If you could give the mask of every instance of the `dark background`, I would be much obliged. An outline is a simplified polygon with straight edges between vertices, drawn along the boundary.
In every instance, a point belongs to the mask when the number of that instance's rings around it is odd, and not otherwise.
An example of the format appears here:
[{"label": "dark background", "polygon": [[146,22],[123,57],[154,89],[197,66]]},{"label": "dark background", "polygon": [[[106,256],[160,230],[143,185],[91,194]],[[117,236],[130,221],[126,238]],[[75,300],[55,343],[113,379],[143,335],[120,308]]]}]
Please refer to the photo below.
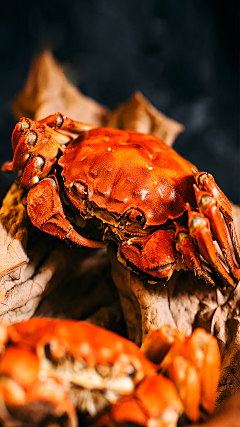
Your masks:
[{"label": "dark background", "polygon": [[[184,124],[186,131],[180,136],[175,144],[175,149],[192,162],[201,170],[211,172],[222,189],[233,202],[240,204],[239,107],[239,43],[238,24],[239,20],[238,3],[224,0],[69,0],[15,1],[10,0],[1,2],[0,25],[0,163],[13,157],[10,142],[11,133],[16,121],[11,113],[10,106],[12,99],[22,88],[26,79],[32,57],[38,51],[45,48],[51,49],[56,57],[64,66],[68,79],[80,88],[82,92],[111,108],[128,98],[138,89],[161,111]],[[0,198],[5,194],[14,176],[0,173]]]}]

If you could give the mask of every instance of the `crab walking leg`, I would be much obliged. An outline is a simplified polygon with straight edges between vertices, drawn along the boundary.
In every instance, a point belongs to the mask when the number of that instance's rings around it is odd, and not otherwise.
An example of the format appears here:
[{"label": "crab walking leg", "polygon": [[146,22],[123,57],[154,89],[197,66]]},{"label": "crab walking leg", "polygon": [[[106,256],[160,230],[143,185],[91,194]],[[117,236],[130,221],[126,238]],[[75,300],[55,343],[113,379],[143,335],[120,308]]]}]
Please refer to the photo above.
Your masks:
[{"label": "crab walking leg", "polygon": [[[184,357],[179,355],[174,358],[167,366],[166,371],[168,375],[169,379],[171,379],[175,385],[179,393],[180,398],[184,406],[184,411],[190,420],[195,421],[199,420],[200,412],[199,408],[201,403],[201,388],[199,374],[197,369],[191,361]],[[165,371],[165,367],[163,364],[163,371]],[[164,359],[163,362],[164,365]]]},{"label": "crab walking leg", "polygon": [[34,225],[43,231],[44,231],[63,240],[66,240],[77,244],[81,246],[85,246],[93,248],[100,248],[106,246],[106,243],[94,241],[83,237],[75,231],[70,223],[65,217],[59,196],[55,179],[49,177],[44,179],[36,186],[30,189],[27,198],[27,209],[29,217]]},{"label": "crab walking leg", "polygon": [[226,262],[228,266],[234,277],[238,280],[240,280],[240,271],[235,266],[231,251],[229,244],[227,230],[226,226],[223,220],[215,198],[211,197],[209,193],[199,190],[195,184],[194,189],[199,210],[203,214],[209,219],[212,233],[214,237],[218,243],[223,253]]},{"label": "crab walking leg", "polygon": [[216,392],[219,379],[221,360],[218,345],[216,338],[207,333],[204,329],[199,328],[194,331],[192,335],[186,339],[185,355],[189,357],[198,369],[201,385],[201,404],[210,413],[214,411],[214,397]]},{"label": "crab walking leg", "polygon": [[190,271],[193,271],[195,275],[199,278],[204,280],[211,286],[216,286],[210,275],[207,271],[203,269],[196,249],[191,237],[188,233],[186,229],[182,227],[175,223],[176,229],[176,246],[177,250],[181,252],[184,262]]},{"label": "crab walking leg", "polygon": [[173,380],[178,390],[184,405],[185,411],[189,418],[196,421],[199,416],[199,408],[201,404],[204,409],[210,413],[214,412],[214,400],[219,378],[221,360],[217,340],[202,328],[197,328],[188,338],[181,332],[177,335],[175,341],[161,363],[160,367],[163,372],[167,372],[169,378]]},{"label": "crab walking leg", "polygon": [[188,203],[187,205],[188,211],[188,218],[190,235],[196,239],[197,241],[200,253],[213,268],[217,274],[221,277],[223,281],[228,283],[229,285],[234,286],[234,281],[228,273],[219,259],[217,253],[216,249],[214,245],[211,233],[210,228],[209,220],[203,215],[199,213],[192,211]]},{"label": "crab walking leg", "polygon": [[48,126],[52,128],[59,129],[75,133],[79,133],[96,128],[96,126],[91,124],[82,123],[82,122],[75,121],[65,116],[59,112],[57,112],[53,115],[51,115],[46,118],[39,120],[39,123],[44,123],[48,125]]},{"label": "crab walking leg", "polygon": [[163,359],[174,342],[177,334],[178,334],[178,330],[171,325],[163,324],[160,329],[156,329],[151,325],[150,329],[141,346],[141,350],[146,356],[149,360],[158,365]]},{"label": "crab walking leg", "polygon": [[238,240],[237,235],[233,221],[232,211],[230,202],[221,190],[217,185],[212,175],[208,173],[204,172],[199,172],[194,175],[197,184],[200,189],[208,192],[213,197],[218,200],[219,208],[223,215],[227,225],[230,235],[232,239],[232,242],[235,252],[236,259],[239,265],[240,263],[240,249]]}]

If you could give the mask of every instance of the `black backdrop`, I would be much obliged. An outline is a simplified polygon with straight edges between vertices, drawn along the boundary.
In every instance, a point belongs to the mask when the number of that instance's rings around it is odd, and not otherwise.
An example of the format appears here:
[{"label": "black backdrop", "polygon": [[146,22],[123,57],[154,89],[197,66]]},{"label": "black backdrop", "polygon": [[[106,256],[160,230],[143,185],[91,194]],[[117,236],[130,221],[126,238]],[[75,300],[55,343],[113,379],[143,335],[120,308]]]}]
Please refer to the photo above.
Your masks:
[{"label": "black backdrop", "polygon": [[[239,70],[238,3],[230,0],[68,0],[17,1],[10,0],[1,2],[0,25],[0,163],[12,157],[10,138],[15,122],[10,110],[10,103],[14,96],[23,87],[33,55],[42,48],[50,48],[58,60],[63,63],[66,70],[67,77],[85,93],[111,108],[130,97],[136,89],[141,90],[157,108],[185,125],[186,131],[180,136],[175,144],[175,149],[200,169],[211,172],[222,189],[233,202],[240,204],[239,107],[239,87],[238,76]],[[4,195],[13,178],[0,172],[0,198]]]}]

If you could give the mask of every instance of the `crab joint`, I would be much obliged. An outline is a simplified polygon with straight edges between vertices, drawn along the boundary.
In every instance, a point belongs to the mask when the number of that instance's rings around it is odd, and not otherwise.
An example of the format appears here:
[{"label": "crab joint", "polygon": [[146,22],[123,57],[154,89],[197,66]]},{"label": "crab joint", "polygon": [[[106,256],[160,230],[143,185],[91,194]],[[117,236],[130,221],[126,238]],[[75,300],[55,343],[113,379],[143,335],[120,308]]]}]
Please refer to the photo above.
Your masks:
[{"label": "crab joint", "polygon": [[201,212],[204,213],[208,208],[210,206],[214,205],[215,203],[214,199],[212,197],[208,195],[203,195],[200,200],[200,204]]},{"label": "crab joint", "polygon": [[35,166],[37,171],[41,171],[43,169],[45,162],[43,158],[44,157],[38,156],[37,156],[35,160]]},{"label": "crab joint", "polygon": [[31,147],[35,145],[37,140],[37,136],[36,132],[32,131],[29,131],[27,135],[27,143],[29,147]]},{"label": "crab joint", "polygon": [[206,173],[204,173],[199,176],[198,177],[198,185],[200,189],[204,189],[205,183],[206,182],[204,182],[207,177],[208,179],[208,174]]},{"label": "crab joint", "polygon": [[177,236],[177,242],[178,248],[181,248],[183,244],[185,239],[188,238],[189,238],[189,234],[185,232],[183,232],[182,231],[178,233]]},{"label": "crab joint", "polygon": [[24,132],[22,131],[26,131],[25,130],[30,128],[30,124],[28,120],[25,119],[19,122],[19,131]]},{"label": "crab joint", "polygon": [[191,233],[194,235],[199,229],[200,228],[207,226],[207,220],[199,216],[194,216],[191,221],[190,226]]},{"label": "crab joint", "polygon": [[56,114],[56,127],[60,128],[62,126],[63,122],[63,118],[61,114],[57,113]]}]

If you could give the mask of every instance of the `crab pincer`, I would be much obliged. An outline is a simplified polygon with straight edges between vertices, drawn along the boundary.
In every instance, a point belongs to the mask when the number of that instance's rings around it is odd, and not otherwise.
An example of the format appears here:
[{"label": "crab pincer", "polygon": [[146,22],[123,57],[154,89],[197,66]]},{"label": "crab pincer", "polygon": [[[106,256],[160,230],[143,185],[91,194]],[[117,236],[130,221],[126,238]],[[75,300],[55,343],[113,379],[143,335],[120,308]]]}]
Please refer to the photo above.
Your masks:
[{"label": "crab pincer", "polygon": [[[146,345],[142,344],[142,349],[148,358],[155,363],[159,363],[160,371],[168,376],[173,382],[177,388],[184,407],[184,412],[190,420],[197,421],[200,417],[200,412],[201,406],[206,412],[211,413],[214,411],[214,399],[219,379],[221,359],[216,338],[212,336],[203,329],[197,328],[188,338],[184,333],[169,325],[164,325],[158,330],[150,329],[146,339]],[[163,346],[158,351],[157,344],[159,337],[164,337],[160,342]],[[162,355],[161,362],[159,356]],[[161,349],[165,349],[164,353]]]}]

